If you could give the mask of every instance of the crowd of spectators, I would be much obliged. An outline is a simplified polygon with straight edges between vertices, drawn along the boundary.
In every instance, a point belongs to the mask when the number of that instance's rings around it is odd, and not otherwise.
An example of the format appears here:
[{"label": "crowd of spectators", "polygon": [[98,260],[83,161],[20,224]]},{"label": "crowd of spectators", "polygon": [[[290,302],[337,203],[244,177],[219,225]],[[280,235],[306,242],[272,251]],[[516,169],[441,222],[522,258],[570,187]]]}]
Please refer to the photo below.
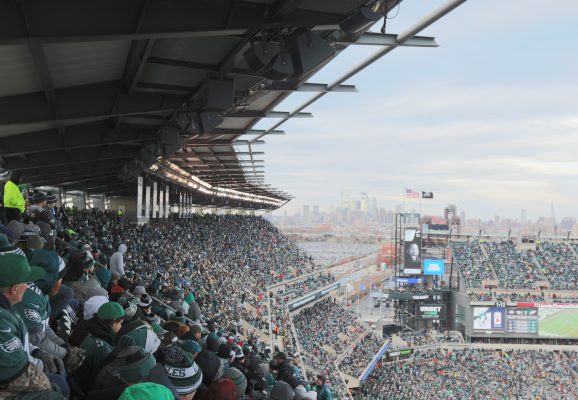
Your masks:
[{"label": "crowd of spectators", "polygon": [[339,366],[340,370],[347,374],[356,378],[360,376],[370,363],[374,357],[385,343],[384,339],[378,337],[371,332],[364,336],[352,347],[344,358],[340,361]]},{"label": "crowd of spectators", "polygon": [[302,310],[292,316],[299,341],[304,350],[316,355],[320,347],[328,346],[334,350],[338,354],[342,354],[347,347],[360,336],[364,329],[357,324],[355,313],[344,308],[338,304],[331,298],[327,298],[317,303],[313,306]]},{"label": "crowd of spectators", "polygon": [[521,289],[519,288],[530,289],[535,288],[534,282],[544,280],[544,278],[529,252],[520,252],[516,250],[514,243],[509,239],[504,241],[488,242],[483,243],[486,249],[493,267],[498,277],[500,287],[508,289]]},{"label": "crowd of spectators", "polygon": [[544,241],[538,247],[536,253],[536,257],[542,268],[542,274],[546,277],[550,284],[550,289],[561,290],[578,290],[578,261],[574,252],[567,243],[559,243]]},{"label": "crowd of spectators", "polygon": [[384,364],[378,366],[363,384],[356,398],[369,400],[452,399],[573,399],[578,391],[578,384],[571,359],[576,353],[565,357],[553,352],[527,350],[503,352],[492,350],[467,349],[461,350],[436,350],[418,351],[411,360]]},{"label": "crowd of spectators", "polygon": [[450,241],[450,247],[452,251],[453,259],[461,273],[467,288],[482,288],[482,280],[491,280],[495,279],[491,267],[485,258],[480,247],[480,242],[476,240],[474,241]]},{"label": "crowd of spectators", "polygon": [[398,333],[397,336],[401,339],[404,344],[400,348],[407,348],[424,346],[436,344],[436,340],[432,336],[430,331],[426,329],[420,330],[405,330]]},{"label": "crowd of spectators", "polygon": [[[241,335],[239,320],[245,316],[260,329],[267,328],[247,315],[244,303],[248,292],[257,293],[269,285],[309,273],[317,268],[312,260],[268,222],[258,217],[201,215],[188,219],[160,219],[141,226],[131,224],[114,213],[95,210],[59,212],[46,206],[46,194],[37,192],[28,199],[28,208],[20,213],[13,213],[0,230],[4,235],[0,236],[0,317],[4,322],[1,332],[0,393],[3,398],[30,393],[49,399],[76,398],[126,398],[133,391],[147,390],[179,399],[229,399],[218,394],[224,387],[232,385],[235,399],[293,398],[291,394],[312,389],[319,398],[327,398],[330,391],[325,375],[317,376],[315,382],[299,380],[291,359],[284,353],[275,352],[255,337]],[[25,322],[25,326],[18,322],[17,312]],[[41,224],[46,219],[47,229]],[[283,392],[285,397],[274,395]]]},{"label": "crowd of spectators", "polygon": [[522,302],[540,302],[545,300],[543,292],[496,292],[495,297],[496,301],[501,302],[511,303]]},{"label": "crowd of spectators", "polygon": [[481,293],[477,292],[469,292],[468,295],[470,299],[470,301],[481,301],[485,302],[494,301],[494,295],[490,292],[485,292]]}]

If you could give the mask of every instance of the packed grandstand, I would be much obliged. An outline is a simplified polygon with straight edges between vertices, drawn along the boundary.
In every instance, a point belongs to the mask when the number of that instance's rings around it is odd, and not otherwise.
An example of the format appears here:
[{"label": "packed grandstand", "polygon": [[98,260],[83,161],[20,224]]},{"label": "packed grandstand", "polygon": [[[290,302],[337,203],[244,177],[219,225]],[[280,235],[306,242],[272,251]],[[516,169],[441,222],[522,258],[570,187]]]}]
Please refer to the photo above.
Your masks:
[{"label": "packed grandstand", "polygon": [[[330,294],[299,308],[290,309],[295,302],[337,282],[335,278],[262,217],[235,215],[195,215],[187,219],[158,219],[139,226],[110,211],[41,208],[47,195],[36,191],[22,222],[12,219],[1,226],[3,290],[3,319],[10,312],[19,314],[29,331],[29,343],[24,336],[21,347],[2,330],[3,397],[9,398],[17,393],[41,392],[50,398],[120,398],[129,388],[147,384],[161,385],[175,398],[225,399],[223,382],[230,380],[237,399],[349,398],[370,399],[485,398],[570,399],[578,390],[576,379],[576,352],[571,348],[508,348],[506,340],[493,346],[467,343],[461,332],[405,329],[385,338]],[[564,242],[541,242],[532,250],[519,251],[511,240],[490,241],[454,241],[449,244],[467,291],[472,302],[522,301],[551,299],[574,287],[568,280],[578,261],[574,245]],[[10,293],[12,268],[17,264],[41,266],[44,276],[31,281],[20,303]],[[57,239],[42,227],[46,215],[58,230]],[[537,280],[546,282],[548,290],[531,286]],[[484,288],[491,281],[498,281],[498,287]],[[559,280],[568,273],[565,284]]]}]

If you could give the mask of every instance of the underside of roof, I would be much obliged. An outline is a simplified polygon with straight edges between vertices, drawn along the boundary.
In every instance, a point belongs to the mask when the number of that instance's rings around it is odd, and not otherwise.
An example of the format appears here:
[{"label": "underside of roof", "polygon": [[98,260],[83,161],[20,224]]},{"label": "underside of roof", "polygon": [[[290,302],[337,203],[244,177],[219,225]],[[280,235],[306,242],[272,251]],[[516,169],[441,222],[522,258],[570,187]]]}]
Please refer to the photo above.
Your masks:
[{"label": "underside of roof", "polygon": [[329,62],[349,44],[355,42],[384,11],[394,7],[402,0],[170,0],[28,1],[0,0],[0,162],[5,169],[22,171],[24,183],[113,195],[126,195],[136,191],[136,176],[149,175],[195,191],[198,180],[206,184],[198,200],[212,204],[220,199],[210,194],[218,189],[273,199],[266,208],[276,208],[292,198],[289,194],[265,184],[261,146],[264,134],[284,134],[277,130],[261,131],[252,129],[262,118],[295,118],[312,116],[304,112],[291,113],[274,108],[293,91],[317,92],[353,89],[345,85],[335,88],[307,82],[308,78]]}]

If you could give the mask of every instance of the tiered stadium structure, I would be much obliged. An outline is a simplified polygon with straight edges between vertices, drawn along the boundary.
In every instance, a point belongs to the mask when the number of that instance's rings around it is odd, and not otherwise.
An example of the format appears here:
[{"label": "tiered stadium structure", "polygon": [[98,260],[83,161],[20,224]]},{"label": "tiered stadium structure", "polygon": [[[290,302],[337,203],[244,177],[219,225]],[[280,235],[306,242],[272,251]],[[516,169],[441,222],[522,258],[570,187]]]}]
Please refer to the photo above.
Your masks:
[{"label": "tiered stadium structure", "polygon": [[[318,374],[326,378],[335,398],[397,399],[446,398],[571,398],[575,395],[578,328],[578,244],[572,241],[481,237],[439,236],[415,225],[407,250],[413,265],[395,266],[404,287],[388,293],[396,303],[396,325],[383,335],[335,300],[341,283],[264,219],[247,215],[217,215],[280,208],[292,196],[265,183],[260,147],[267,135],[282,135],[281,125],[292,118],[312,117],[306,109],[326,94],[356,91],[347,81],[364,68],[401,46],[436,47],[436,39],[418,34],[465,1],[453,0],[400,34],[370,33],[369,27],[400,4],[398,0],[343,1],[245,0],[186,1],[143,0],[86,2],[38,2],[0,0],[0,161],[3,179],[20,177],[31,203],[42,204],[47,193],[59,212],[30,208],[21,217],[27,224],[5,219],[2,252],[22,257],[20,249],[43,266],[55,251],[68,265],[62,276],[67,305],[55,301],[55,311],[31,336],[35,346],[48,340],[56,347],[42,347],[67,363],[72,397],[119,398],[129,384],[152,379],[147,375],[118,380],[117,367],[128,361],[120,356],[131,341],[119,339],[136,327],[146,333],[141,348],[173,372],[172,361],[188,362],[186,372],[199,368],[204,376],[195,388],[201,398],[223,373],[242,378],[225,367],[235,366],[248,382],[247,395],[257,398],[255,391],[268,398],[272,388],[257,386],[269,365],[280,382],[322,392],[323,385],[311,385]],[[108,347],[114,348],[105,366],[86,380],[86,362],[74,369],[70,354],[95,332],[90,330],[105,313],[94,317],[94,296],[122,303],[127,323]],[[378,46],[378,51],[332,83],[313,82],[309,79],[350,45]],[[422,256],[408,251],[419,242],[424,256],[447,263],[434,278],[425,274]],[[311,92],[312,97],[294,110],[276,109],[293,92]],[[30,358],[47,362],[34,364],[47,379],[55,374],[45,353],[31,351]],[[5,339],[0,351],[27,353],[13,338]],[[280,120],[266,129],[255,128],[269,117]],[[165,375],[166,388],[187,390]],[[42,212],[51,213],[59,222],[41,220]],[[9,376],[5,383],[26,375]],[[3,366],[2,374],[16,372]]]}]

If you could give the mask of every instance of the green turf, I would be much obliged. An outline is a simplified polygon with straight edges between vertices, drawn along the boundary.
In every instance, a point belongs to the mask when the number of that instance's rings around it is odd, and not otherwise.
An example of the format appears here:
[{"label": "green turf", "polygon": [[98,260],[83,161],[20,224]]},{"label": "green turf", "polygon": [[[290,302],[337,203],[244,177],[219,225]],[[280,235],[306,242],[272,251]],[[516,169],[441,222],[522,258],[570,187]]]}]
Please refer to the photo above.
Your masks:
[{"label": "green turf", "polygon": [[546,337],[574,338],[578,338],[578,309],[561,309],[551,314],[552,310],[548,310],[548,315],[539,321],[539,335]]}]

